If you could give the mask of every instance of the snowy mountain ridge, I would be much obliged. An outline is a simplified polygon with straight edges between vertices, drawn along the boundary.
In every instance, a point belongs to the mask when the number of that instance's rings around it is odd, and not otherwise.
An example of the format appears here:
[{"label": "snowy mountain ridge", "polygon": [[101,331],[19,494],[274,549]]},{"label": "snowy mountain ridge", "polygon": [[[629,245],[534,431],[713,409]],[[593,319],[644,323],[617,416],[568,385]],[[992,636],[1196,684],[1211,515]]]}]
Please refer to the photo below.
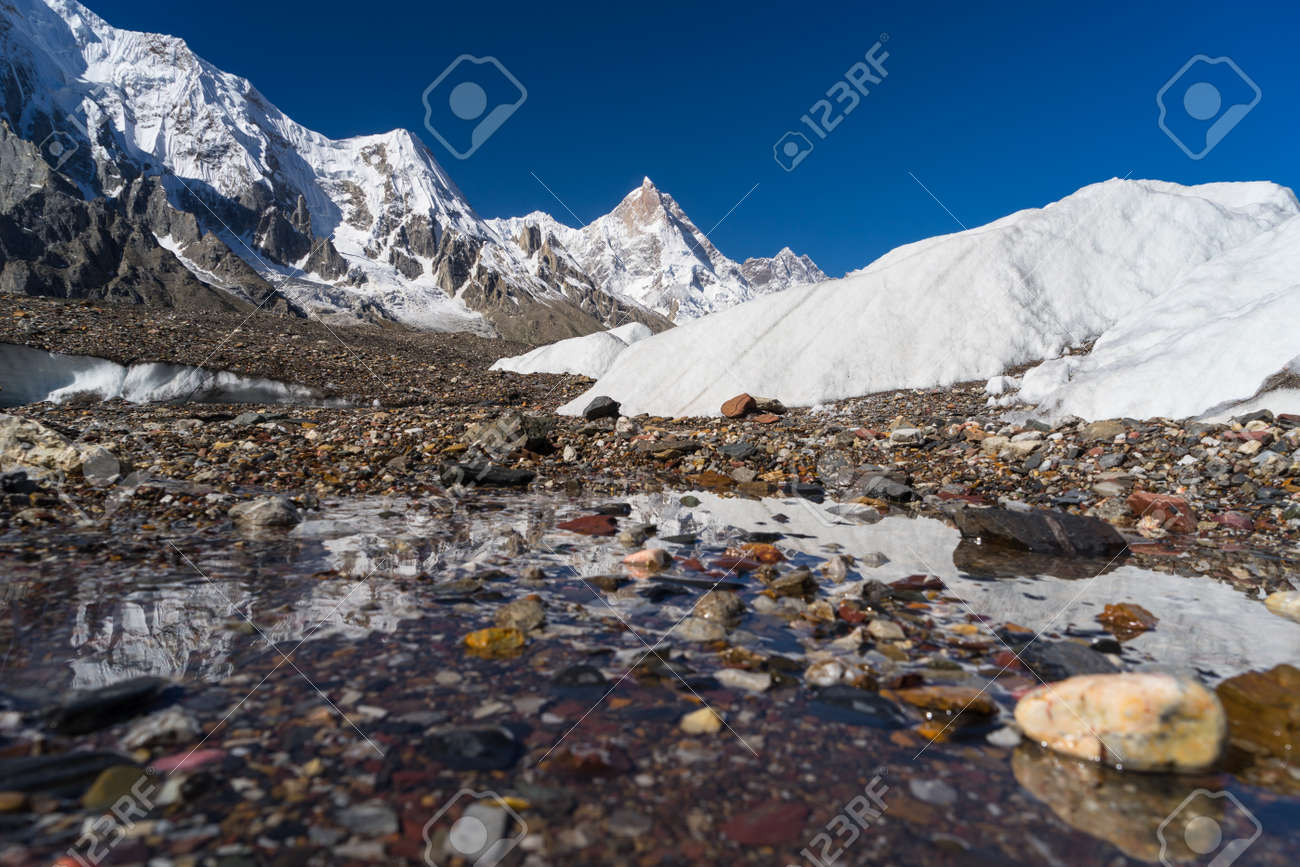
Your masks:
[{"label": "snowy mountain ridge", "polygon": [[740,264],[723,255],[689,217],[671,195],[661,192],[647,176],[639,187],[631,192],[609,213],[580,228],[572,228],[541,211],[521,217],[487,221],[505,237],[516,238],[531,228],[544,237],[554,237],[573,261],[609,294],[630,300],[680,322],[706,315],[764,294],[828,279],[808,256],[797,256],[787,247],[771,258],[751,258]]},{"label": "snowy mountain ridge", "polygon": [[[275,284],[293,306],[343,319],[390,319],[437,330],[473,330],[537,342],[590,333],[629,321],[668,327],[654,309],[704,312],[747,297],[753,289],[735,264],[721,255],[670,199],[621,234],[611,222],[608,245],[581,239],[555,221],[536,216],[490,224],[478,215],[423,142],[406,130],[334,140],[303,127],[275,107],[247,79],[223,71],[195,55],[179,37],[117,29],[74,0],[0,0],[0,122],[31,145],[51,167],[80,188],[85,200],[107,200],[127,225],[144,228],[146,254],[173,260],[201,284],[217,273],[217,288],[253,303]],[[0,275],[0,290],[39,294],[76,293],[50,259],[15,242],[4,259],[27,259]],[[646,231],[662,234],[660,258],[639,256]],[[635,207],[625,202],[610,218],[615,223]],[[547,229],[520,235],[525,223]],[[671,271],[665,277],[653,273],[660,263]]]}]

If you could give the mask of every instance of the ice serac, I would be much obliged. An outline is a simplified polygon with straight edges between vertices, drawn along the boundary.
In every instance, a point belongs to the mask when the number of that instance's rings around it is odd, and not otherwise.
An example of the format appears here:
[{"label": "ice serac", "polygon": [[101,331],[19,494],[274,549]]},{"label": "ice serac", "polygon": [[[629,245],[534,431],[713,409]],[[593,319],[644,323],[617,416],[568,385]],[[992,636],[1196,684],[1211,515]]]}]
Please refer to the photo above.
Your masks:
[{"label": "ice serac", "polygon": [[807,256],[799,256],[786,248],[773,258],[753,258],[741,265],[723,255],[669,194],[660,191],[648,177],[609,213],[576,230],[539,211],[524,217],[490,221],[501,234],[514,238],[528,251],[542,242],[564,267],[585,274],[599,288],[610,295],[650,309],[675,322],[684,322],[746,301],[763,294],[817,282],[827,277]]},{"label": "ice serac", "polygon": [[[506,243],[477,215],[425,145],[406,130],[335,140],[298,125],[268,101],[249,81],[211,66],[175,37],[116,29],[74,0],[3,0],[0,14],[0,121],[19,138],[36,146],[50,169],[92,205],[121,213],[144,247],[175,270],[245,301],[261,299],[273,282],[290,302],[343,319],[390,319],[432,329],[474,330],[538,342],[597,331],[638,314],[595,290],[540,278],[514,243]],[[9,250],[4,280],[13,290],[50,295],[101,291],[99,286],[52,287],[39,256]],[[124,256],[117,252],[99,265],[119,268]],[[140,211],[122,205],[127,197],[149,204]]]},{"label": "ice serac", "polygon": [[620,400],[626,414],[716,415],[723,401],[740,391],[777,397],[788,405],[806,405],[894,388],[934,386],[990,377],[1013,365],[1056,357],[1065,348],[1094,340],[1197,268],[1274,230],[1300,213],[1292,191],[1267,182],[1183,186],[1164,182],[1114,179],[1089,186],[1045,208],[1021,211],[981,227],[901,246],[844,278],[761,297],[637,343],[624,352],[592,389],[561,409],[574,415],[596,394]]},{"label": "ice serac", "polygon": [[1003,402],[1029,402],[1050,418],[1069,414],[1089,419],[1158,416],[1174,418],[1239,413],[1265,408],[1275,412],[1300,412],[1300,269],[1300,217],[1296,217],[1238,247],[1187,270],[1158,295],[1127,314],[1099,338],[1089,354],[1049,360],[1025,373],[1019,393]]}]

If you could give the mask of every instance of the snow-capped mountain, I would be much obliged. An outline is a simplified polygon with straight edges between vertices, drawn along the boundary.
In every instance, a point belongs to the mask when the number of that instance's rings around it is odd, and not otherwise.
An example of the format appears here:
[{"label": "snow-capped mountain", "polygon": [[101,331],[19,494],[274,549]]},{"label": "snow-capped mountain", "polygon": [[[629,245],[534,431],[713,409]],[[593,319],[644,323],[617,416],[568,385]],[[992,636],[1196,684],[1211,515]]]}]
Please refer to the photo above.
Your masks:
[{"label": "snow-capped mountain", "polygon": [[741,265],[723,255],[670,195],[658,189],[648,177],[609,213],[581,228],[573,228],[540,211],[522,217],[488,221],[504,236],[512,238],[527,237],[555,241],[551,246],[568,266],[585,272],[603,291],[636,303],[681,322],[724,309],[766,293],[818,282],[827,278],[808,256],[798,256],[786,248],[772,258],[750,258]]},{"label": "snow-capped mountain", "polygon": [[1291,325],[1300,305],[1295,250],[1300,205],[1291,189],[1264,182],[1181,185],[1161,181],[1111,180],[1085,187],[1055,203],[1015,213],[981,227],[903,245],[844,278],[768,295],[633,344],[620,354],[591,390],[559,410],[576,415],[598,394],[619,400],[624,412],[667,416],[716,415],[723,400],[743,391],[802,406],[890,389],[941,385],[992,377],[1015,365],[1057,357],[1064,349],[1096,342],[1092,361],[1052,363],[1025,381],[1026,390],[1066,411],[1081,413],[1191,413],[1250,397],[1273,382],[1284,382],[1300,365],[1300,333]]},{"label": "snow-capped mountain", "polygon": [[755,291],[761,294],[789,289],[797,286],[808,285],[829,279],[807,255],[797,255],[788,247],[783,247],[775,257],[762,257],[746,259],[740,266],[743,274]]},{"label": "snow-capped mountain", "polygon": [[[120,246],[135,245],[161,258],[178,260],[193,278],[256,301],[275,283],[289,300],[310,310],[366,318],[388,318],[425,328],[481,331],[533,341],[589,333],[629,319],[662,322],[601,292],[579,275],[549,281],[517,244],[505,241],[477,215],[425,145],[405,129],[335,141],[293,122],[243,78],[221,71],[195,55],[180,38],[116,29],[74,0],[0,0],[0,124],[39,149],[39,155],[89,201],[106,202],[108,223],[125,221]],[[69,294],[68,275],[28,250],[0,224],[0,251],[6,254],[0,289]],[[11,204],[25,203],[25,219],[53,207],[37,184]]]}]

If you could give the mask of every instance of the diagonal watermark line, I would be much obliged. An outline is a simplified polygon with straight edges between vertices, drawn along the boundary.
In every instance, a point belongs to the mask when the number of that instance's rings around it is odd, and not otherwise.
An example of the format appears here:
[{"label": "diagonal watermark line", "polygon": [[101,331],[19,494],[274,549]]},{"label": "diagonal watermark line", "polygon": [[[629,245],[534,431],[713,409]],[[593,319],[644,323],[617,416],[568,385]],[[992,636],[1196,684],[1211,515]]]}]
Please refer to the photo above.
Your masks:
[{"label": "diagonal watermark line", "polygon": [[908,170],[909,176],[956,222],[961,226],[963,230],[969,230],[969,227],[964,223],[949,209],[947,205],[936,196],[912,171]]},{"label": "diagonal watermark line", "polygon": [[[287,654],[280,650],[277,644],[230,600],[222,588],[176,545],[169,540],[167,544],[196,572],[216,590],[233,610],[255,631],[269,647],[281,655],[281,660],[227,716],[187,754],[186,758],[199,748],[231,715],[286,661],[319,694],[327,701],[330,705],[382,758],[385,754],[382,749],[353,722],[350,717],[329,700],[312,679],[302,672],[290,658],[291,654],[295,652],[332,616],[333,612],[306,633],[303,639]],[[353,591],[371,576],[367,575],[358,585],[354,586]],[[342,603],[333,610],[337,611]]]},{"label": "diagonal watermark line", "polygon": [[571,215],[578,224],[575,228],[580,229],[586,224],[546,183],[537,175],[535,171],[530,170],[530,174],[540,185],[544,187],[549,194]]},{"label": "diagonal watermark line", "polygon": [[756,183],[722,216],[708,232],[704,233],[704,237],[707,238],[745,201],[760,184]]}]

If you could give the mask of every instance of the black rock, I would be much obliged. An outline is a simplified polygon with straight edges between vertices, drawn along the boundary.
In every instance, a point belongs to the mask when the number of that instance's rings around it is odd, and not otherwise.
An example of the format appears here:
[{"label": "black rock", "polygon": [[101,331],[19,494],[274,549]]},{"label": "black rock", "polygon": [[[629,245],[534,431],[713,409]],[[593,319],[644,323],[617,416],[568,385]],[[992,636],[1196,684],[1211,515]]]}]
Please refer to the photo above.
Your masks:
[{"label": "black rock", "polygon": [[718,449],[721,453],[735,460],[745,460],[754,454],[757,450],[756,446],[750,443],[743,441],[722,446]]},{"label": "black rock", "polygon": [[665,543],[681,545],[692,546],[698,542],[698,537],[694,534],[680,534],[675,535],[659,537],[659,541]]},{"label": "black rock", "polygon": [[580,664],[572,666],[561,671],[552,678],[552,685],[561,688],[583,688],[604,686],[607,682],[605,675],[598,669],[593,666]]},{"label": "black rock", "polygon": [[1126,456],[1122,453],[1112,453],[1101,456],[1098,462],[1099,469],[1112,469],[1123,464]]},{"label": "black rock", "polygon": [[150,677],[137,677],[96,689],[74,693],[47,713],[47,722],[58,733],[74,735],[90,733],[156,709],[163,703],[164,693],[169,691],[170,683],[162,678]]},{"label": "black rock", "polygon": [[1087,503],[1092,497],[1085,492],[1075,489],[1071,489],[1052,499],[1053,505],[1061,506],[1066,505],[1081,505]]},{"label": "black rock", "polygon": [[782,487],[783,494],[808,500],[815,503],[823,503],[825,494],[824,489],[820,486],[812,484],[796,482],[786,482]]},{"label": "black rock", "polygon": [[908,502],[918,498],[917,492],[907,485],[884,474],[874,474],[867,477],[853,487],[853,491],[856,495],[897,502]]},{"label": "black rock", "polygon": [[431,755],[437,761],[454,770],[506,770],[517,762],[523,751],[521,743],[510,730],[502,727],[453,729],[431,737],[430,742]]},{"label": "black rock", "polygon": [[954,519],[963,536],[1034,553],[1079,557],[1101,557],[1119,555],[1127,549],[1127,543],[1114,527],[1102,520],[1053,510],[1037,510],[1020,511],[1001,508],[964,508],[954,514]]},{"label": "black rock", "polygon": [[453,464],[444,468],[441,477],[444,484],[470,486],[478,485],[498,487],[525,487],[535,478],[535,473],[527,470],[508,469],[489,464]]},{"label": "black rock", "polygon": [[632,510],[631,505],[626,503],[609,503],[597,507],[593,510],[593,514],[599,515],[619,517],[625,517],[630,515]]},{"label": "black rock", "polygon": [[1112,637],[1102,637],[1094,640],[1090,643],[1090,649],[1098,653],[1119,654],[1122,650],[1122,646],[1118,640]]},{"label": "black rock", "polygon": [[869,692],[847,685],[835,685],[816,690],[810,706],[814,714],[829,721],[864,726],[881,729],[900,729],[910,726],[913,721],[904,711],[892,702],[876,693]]},{"label": "black rock", "polygon": [[1062,680],[1077,675],[1114,673],[1119,670],[1098,651],[1082,644],[1071,641],[1060,641],[1052,642],[1040,640],[1015,650],[1021,661],[1045,681],[1050,682]]},{"label": "black rock", "polygon": [[26,471],[22,470],[14,470],[0,474],[0,492],[7,494],[29,494],[38,492],[42,489],[39,483],[28,478]]},{"label": "black rock", "polygon": [[117,753],[102,751],[80,751],[51,755],[0,759],[0,790],[45,794],[58,798],[77,798],[92,784],[102,771],[110,767],[125,765],[132,766],[137,764],[130,758]]},{"label": "black rock", "polygon": [[622,404],[606,396],[598,396],[591,401],[583,411],[583,417],[589,421],[605,418],[618,418]]}]

